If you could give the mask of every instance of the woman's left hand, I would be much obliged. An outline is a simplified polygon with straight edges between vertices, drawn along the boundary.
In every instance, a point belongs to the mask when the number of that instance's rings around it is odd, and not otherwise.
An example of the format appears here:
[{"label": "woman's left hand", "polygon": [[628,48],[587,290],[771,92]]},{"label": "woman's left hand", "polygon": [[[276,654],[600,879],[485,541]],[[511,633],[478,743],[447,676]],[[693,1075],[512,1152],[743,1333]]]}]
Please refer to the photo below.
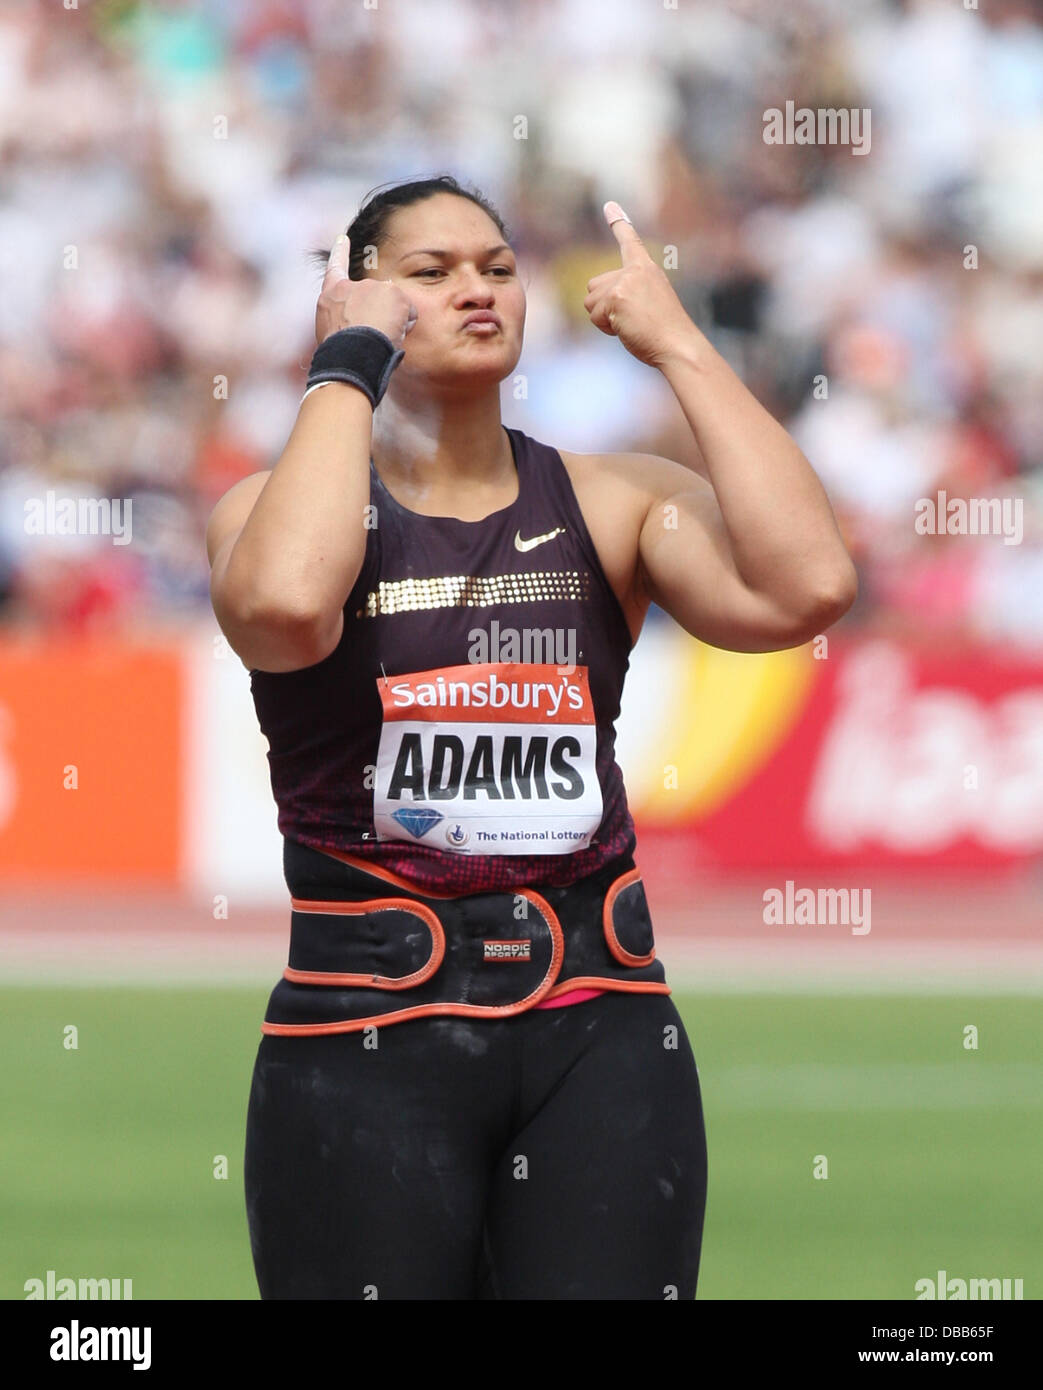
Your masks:
[{"label": "woman's left hand", "polygon": [[664,270],[655,263],[618,203],[609,202],[604,205],[604,214],[619,244],[622,264],[620,269],[602,273],[588,281],[588,294],[583,303],[594,325],[604,333],[618,337],[631,354],[648,365],[659,367],[678,346],[699,333],[680,302]]}]

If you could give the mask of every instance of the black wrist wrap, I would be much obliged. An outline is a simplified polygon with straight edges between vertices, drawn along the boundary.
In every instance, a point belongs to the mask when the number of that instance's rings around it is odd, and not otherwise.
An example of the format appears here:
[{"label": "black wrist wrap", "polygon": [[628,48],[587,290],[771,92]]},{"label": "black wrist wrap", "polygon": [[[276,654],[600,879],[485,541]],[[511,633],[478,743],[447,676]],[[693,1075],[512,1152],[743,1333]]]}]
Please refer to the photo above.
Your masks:
[{"label": "black wrist wrap", "polygon": [[313,356],[307,381],[308,388],[325,381],[342,381],[358,387],[366,394],[375,410],[383,396],[392,372],[404,355],[403,349],[395,349],[388,335],[372,327],[359,325],[344,328],[330,335],[317,347]]}]

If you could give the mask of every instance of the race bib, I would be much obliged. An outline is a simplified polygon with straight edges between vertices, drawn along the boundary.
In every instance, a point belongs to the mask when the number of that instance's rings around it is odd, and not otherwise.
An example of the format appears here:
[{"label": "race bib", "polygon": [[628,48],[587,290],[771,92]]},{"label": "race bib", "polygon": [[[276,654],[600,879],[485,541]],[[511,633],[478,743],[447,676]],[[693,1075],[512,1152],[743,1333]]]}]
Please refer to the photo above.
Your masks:
[{"label": "race bib", "polygon": [[603,816],[602,794],[596,770],[596,725],[585,666],[563,675],[555,665],[490,663],[451,667],[376,679],[383,709],[374,794],[374,821],[377,839],[417,841],[438,849],[473,854],[567,854],[588,845]]}]

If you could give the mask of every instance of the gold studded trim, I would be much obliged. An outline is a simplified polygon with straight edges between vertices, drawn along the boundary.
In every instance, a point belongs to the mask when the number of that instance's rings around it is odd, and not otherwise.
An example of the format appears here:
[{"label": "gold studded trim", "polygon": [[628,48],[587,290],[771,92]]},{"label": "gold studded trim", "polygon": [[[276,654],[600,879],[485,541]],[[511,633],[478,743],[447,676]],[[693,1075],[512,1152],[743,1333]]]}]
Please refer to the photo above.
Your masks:
[{"label": "gold studded trim", "polygon": [[585,570],[520,572],[482,577],[454,575],[380,582],[376,590],[368,593],[363,607],[357,610],[356,617],[363,618],[409,611],[422,611],[450,607],[483,607],[495,604],[564,600],[588,601],[591,576]]}]

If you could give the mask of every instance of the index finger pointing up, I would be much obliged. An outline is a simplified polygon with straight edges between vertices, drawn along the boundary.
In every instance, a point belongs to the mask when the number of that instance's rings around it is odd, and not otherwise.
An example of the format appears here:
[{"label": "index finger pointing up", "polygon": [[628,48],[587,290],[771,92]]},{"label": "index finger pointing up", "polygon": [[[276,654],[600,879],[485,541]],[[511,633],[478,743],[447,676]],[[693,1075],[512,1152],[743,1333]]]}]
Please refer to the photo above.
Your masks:
[{"label": "index finger pointing up", "polygon": [[647,257],[647,253],[640,238],[634,229],[628,216],[617,202],[609,201],[604,204],[603,209],[604,215],[620,247],[621,259],[624,266],[640,258]]},{"label": "index finger pointing up", "polygon": [[350,240],[347,235],[342,233],[337,237],[331,250],[325,274],[325,281],[330,283],[345,278],[349,278]]}]

